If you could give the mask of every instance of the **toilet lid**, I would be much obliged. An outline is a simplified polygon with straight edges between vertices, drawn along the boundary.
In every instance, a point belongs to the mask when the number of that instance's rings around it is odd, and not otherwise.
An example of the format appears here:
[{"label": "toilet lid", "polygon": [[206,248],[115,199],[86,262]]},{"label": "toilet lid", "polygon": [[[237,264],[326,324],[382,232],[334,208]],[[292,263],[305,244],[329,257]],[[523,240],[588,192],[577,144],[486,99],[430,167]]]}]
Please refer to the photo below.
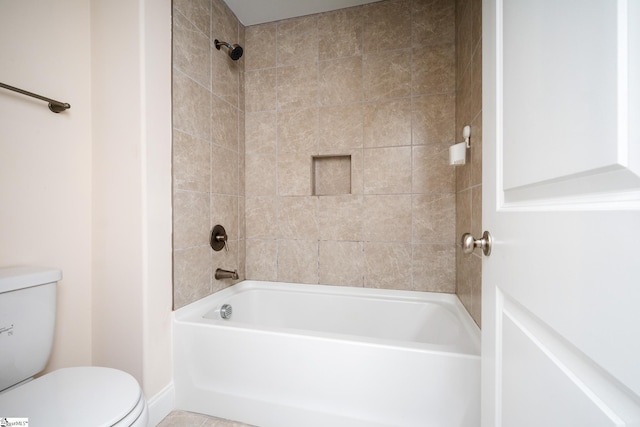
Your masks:
[{"label": "toilet lid", "polygon": [[30,425],[89,426],[112,426],[127,416],[138,404],[141,398],[141,390],[137,382],[131,375],[116,369],[96,367],[77,367],[57,370],[0,395],[0,413],[2,417],[13,418],[28,418]]}]

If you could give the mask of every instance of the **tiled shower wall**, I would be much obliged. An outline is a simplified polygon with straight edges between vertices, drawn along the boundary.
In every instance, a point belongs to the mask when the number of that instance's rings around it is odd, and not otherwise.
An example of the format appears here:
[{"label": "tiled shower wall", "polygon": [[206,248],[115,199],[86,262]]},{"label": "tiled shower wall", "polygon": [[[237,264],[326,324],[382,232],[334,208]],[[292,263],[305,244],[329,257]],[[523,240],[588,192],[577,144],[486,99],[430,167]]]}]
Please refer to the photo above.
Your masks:
[{"label": "tiled shower wall", "polygon": [[[471,147],[467,154],[467,164],[456,167],[456,207],[457,213],[456,236],[461,236],[466,232],[471,232],[475,238],[480,238],[483,232],[482,225],[482,41],[481,37],[482,29],[482,0],[457,0],[456,9],[456,26],[457,30],[456,45],[457,56],[456,89],[456,128],[460,129],[467,124],[472,126]],[[476,322],[480,325],[481,317],[481,253],[478,249],[471,255],[463,255],[458,241],[456,257],[456,268],[457,294]]]},{"label": "tiled shower wall", "polygon": [[[176,309],[232,284],[231,280],[214,280],[213,273],[216,268],[238,270],[241,280],[244,276],[245,247],[244,242],[244,100],[243,75],[244,59],[234,62],[222,51],[215,50],[214,39],[245,45],[243,27],[222,0],[174,0],[173,19],[173,239],[174,305]],[[222,224],[227,231],[229,251],[214,252],[209,245],[209,232],[214,224]]]},{"label": "tiled shower wall", "polygon": [[[247,33],[221,0],[175,0],[173,13],[174,71],[174,149],[174,305],[176,309],[231,284],[213,280],[214,268],[236,269],[243,279],[246,258],[248,278],[456,292],[479,324],[481,259],[478,254],[463,257],[459,249],[452,255],[459,235],[470,230],[478,237],[481,233],[481,0],[392,1],[247,28]],[[311,156],[318,154],[351,154],[350,195],[311,196]],[[466,167],[446,167],[446,150],[451,142],[460,138],[462,125],[473,125],[472,146]],[[209,229],[219,222],[229,231],[231,252],[213,253],[208,244]],[[243,44],[246,54],[236,63],[211,45],[214,38]],[[247,98],[247,253],[245,258],[245,93]],[[248,74],[246,91],[243,84],[245,62]]]},{"label": "tiled shower wall", "polygon": [[[245,88],[246,106],[246,278],[254,279],[427,291],[456,292],[456,198],[455,169],[448,165],[448,148],[461,133],[456,124],[456,61],[455,0],[388,0],[378,3],[246,28]],[[340,180],[336,194],[315,195],[312,183],[312,156],[350,156],[350,169],[345,173],[328,174]]]}]

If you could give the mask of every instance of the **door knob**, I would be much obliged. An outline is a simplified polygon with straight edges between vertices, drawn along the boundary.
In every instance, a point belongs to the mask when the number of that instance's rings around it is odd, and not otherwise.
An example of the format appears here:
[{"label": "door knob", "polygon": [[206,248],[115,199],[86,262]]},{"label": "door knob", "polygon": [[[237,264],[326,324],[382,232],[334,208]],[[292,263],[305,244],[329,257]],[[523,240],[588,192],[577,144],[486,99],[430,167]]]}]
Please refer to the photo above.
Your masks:
[{"label": "door knob", "polygon": [[491,254],[492,240],[492,236],[488,231],[484,231],[483,235],[481,239],[476,239],[469,233],[465,233],[462,237],[461,241],[463,253],[467,254],[471,254],[475,248],[481,248],[485,256],[489,256]]}]

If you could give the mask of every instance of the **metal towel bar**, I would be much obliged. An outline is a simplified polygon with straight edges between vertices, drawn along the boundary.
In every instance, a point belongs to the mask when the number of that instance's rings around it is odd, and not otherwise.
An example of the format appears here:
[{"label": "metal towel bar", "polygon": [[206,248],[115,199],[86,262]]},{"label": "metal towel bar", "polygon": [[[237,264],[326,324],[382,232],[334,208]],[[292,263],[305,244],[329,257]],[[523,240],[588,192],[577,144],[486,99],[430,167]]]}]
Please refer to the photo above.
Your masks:
[{"label": "metal towel bar", "polygon": [[59,113],[71,107],[70,104],[61,102],[29,92],[24,90],[1,83],[0,82],[0,87],[26,95],[32,97],[48,102],[48,106],[51,111],[55,113]]}]

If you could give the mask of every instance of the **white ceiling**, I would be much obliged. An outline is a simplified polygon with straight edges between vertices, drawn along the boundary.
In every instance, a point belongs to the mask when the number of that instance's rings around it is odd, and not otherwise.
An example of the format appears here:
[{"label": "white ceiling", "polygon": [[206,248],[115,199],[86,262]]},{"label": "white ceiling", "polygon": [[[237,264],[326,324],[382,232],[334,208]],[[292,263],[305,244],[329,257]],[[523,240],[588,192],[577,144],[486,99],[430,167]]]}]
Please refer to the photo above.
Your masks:
[{"label": "white ceiling", "polygon": [[232,10],[243,25],[247,26],[289,18],[301,16],[375,2],[380,0],[224,0]]}]

